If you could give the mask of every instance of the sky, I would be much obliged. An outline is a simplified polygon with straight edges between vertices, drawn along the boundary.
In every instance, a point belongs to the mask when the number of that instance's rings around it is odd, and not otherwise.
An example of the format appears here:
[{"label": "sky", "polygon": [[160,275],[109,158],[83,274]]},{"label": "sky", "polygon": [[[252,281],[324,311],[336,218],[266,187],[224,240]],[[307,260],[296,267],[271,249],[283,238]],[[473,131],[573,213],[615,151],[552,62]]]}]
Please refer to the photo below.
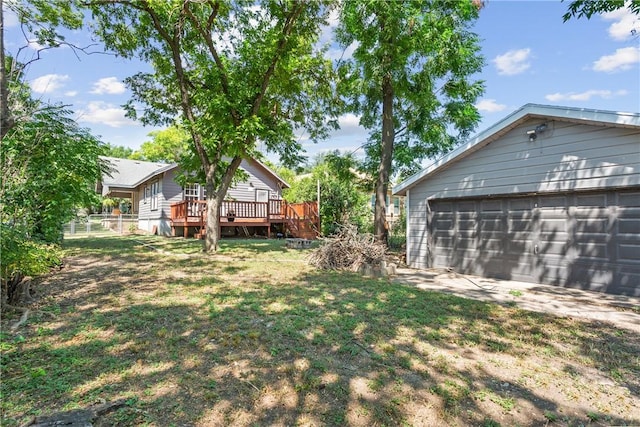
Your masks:
[{"label": "sky", "polygon": [[[624,10],[563,23],[562,16],[569,4],[549,1],[510,1],[488,0],[472,30],[480,37],[485,66],[477,78],[485,81],[486,90],[476,104],[482,118],[474,134],[484,130],[527,103],[630,112],[640,112],[640,35],[632,35],[632,29],[640,31],[640,18]],[[105,142],[137,149],[144,142],[150,140],[148,133],[158,128],[146,127],[125,117],[122,105],[132,96],[122,80],[140,71],[151,71],[147,64],[102,53],[89,54],[75,53],[69,48],[58,48],[40,52],[40,59],[30,64],[25,76],[36,98],[69,105],[81,126],[88,128]],[[307,156],[312,159],[317,153],[338,149],[344,152],[362,153],[359,147],[367,140],[367,131],[358,125],[358,117],[349,114],[340,118],[341,129],[333,133],[328,140],[315,144],[306,141],[304,135],[299,135]],[[14,16],[5,13],[5,47],[8,53],[18,57],[23,62],[33,58],[38,48],[37,44],[29,41],[29,35],[24,35]],[[78,46],[87,46],[95,42],[86,31],[76,31],[67,35],[67,41]],[[332,45],[328,55],[338,57],[343,51]],[[325,30],[322,40],[331,41],[332,27]],[[89,51],[101,52],[101,45],[93,45]],[[268,158],[277,163],[278,159],[272,155]]]}]

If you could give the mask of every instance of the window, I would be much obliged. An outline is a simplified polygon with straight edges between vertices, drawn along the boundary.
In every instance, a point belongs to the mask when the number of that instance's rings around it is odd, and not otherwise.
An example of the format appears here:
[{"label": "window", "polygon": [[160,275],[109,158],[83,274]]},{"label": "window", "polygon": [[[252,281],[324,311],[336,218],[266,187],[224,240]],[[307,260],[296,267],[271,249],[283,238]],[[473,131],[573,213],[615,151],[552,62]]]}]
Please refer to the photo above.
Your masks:
[{"label": "window", "polygon": [[269,198],[269,191],[267,190],[256,190],[256,202],[268,202]]},{"label": "window", "polygon": [[200,186],[199,184],[189,183],[191,184],[187,184],[184,188],[184,200],[188,200],[190,201],[199,199],[200,190]]},{"label": "window", "polygon": [[150,192],[151,194],[150,209],[153,210],[157,210],[158,208],[158,199],[159,187],[159,183],[160,182],[156,181],[152,183],[151,184],[151,188]]}]

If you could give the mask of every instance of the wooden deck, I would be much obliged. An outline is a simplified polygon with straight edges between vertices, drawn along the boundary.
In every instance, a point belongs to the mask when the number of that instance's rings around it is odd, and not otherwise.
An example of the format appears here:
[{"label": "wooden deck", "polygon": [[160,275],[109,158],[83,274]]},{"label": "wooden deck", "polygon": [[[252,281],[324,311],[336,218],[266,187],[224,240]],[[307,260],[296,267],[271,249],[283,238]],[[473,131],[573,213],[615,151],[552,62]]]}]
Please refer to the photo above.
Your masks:
[{"label": "wooden deck", "polygon": [[[306,239],[318,237],[320,226],[320,221],[316,202],[307,202],[291,204],[283,200],[271,200],[267,202],[254,202],[224,201],[220,208],[220,221],[221,235],[224,228],[232,228],[236,232],[241,229],[248,234],[250,226],[254,232],[259,228],[266,232],[266,237],[271,237],[272,229],[286,236],[300,237]],[[205,232],[206,224],[206,200],[186,200],[171,205],[171,223],[172,235],[181,235],[187,237],[193,232],[194,237],[202,238]]]}]

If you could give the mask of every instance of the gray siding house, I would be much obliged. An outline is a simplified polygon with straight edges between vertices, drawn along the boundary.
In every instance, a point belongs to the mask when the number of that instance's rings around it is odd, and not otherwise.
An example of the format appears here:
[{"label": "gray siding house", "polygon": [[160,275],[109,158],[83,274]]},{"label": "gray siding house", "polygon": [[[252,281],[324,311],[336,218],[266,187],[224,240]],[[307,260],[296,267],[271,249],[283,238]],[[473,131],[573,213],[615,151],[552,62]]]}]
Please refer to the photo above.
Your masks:
[{"label": "gray siding house", "polygon": [[[172,235],[171,204],[183,201],[196,201],[206,199],[205,189],[202,185],[195,183],[182,187],[175,181],[178,170],[178,164],[167,164],[115,158],[103,157],[111,166],[110,174],[104,176],[98,187],[104,197],[126,198],[131,200],[132,214],[138,214],[138,228],[150,232],[154,231],[161,235]],[[227,199],[242,202],[265,202],[282,199],[282,189],[290,186],[265,165],[255,159],[243,160],[240,166],[248,175],[248,180],[238,183],[230,188],[227,194]]]},{"label": "gray siding house", "polygon": [[502,120],[394,188],[394,194],[406,196],[407,222],[407,263],[414,268],[450,268],[457,272],[497,278],[535,282],[616,294],[640,296],[640,114],[527,104]]}]

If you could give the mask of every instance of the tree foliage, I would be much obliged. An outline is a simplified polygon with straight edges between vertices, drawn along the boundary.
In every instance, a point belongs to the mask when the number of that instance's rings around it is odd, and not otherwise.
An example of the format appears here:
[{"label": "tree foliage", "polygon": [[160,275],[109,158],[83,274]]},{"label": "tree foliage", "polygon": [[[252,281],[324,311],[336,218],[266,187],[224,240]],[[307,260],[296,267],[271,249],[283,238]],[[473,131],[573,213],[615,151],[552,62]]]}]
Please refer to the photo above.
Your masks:
[{"label": "tree foliage", "polygon": [[22,122],[2,139],[2,187],[0,197],[3,201],[1,213],[2,222],[24,228],[30,237],[49,242],[58,242],[61,238],[62,224],[74,217],[78,208],[98,204],[98,199],[95,189],[95,183],[99,181],[103,168],[98,158],[102,151],[99,141],[85,129],[81,128],[70,117],[72,113],[59,105],[48,105],[35,102],[36,109],[29,115],[29,120]]},{"label": "tree foliage", "polygon": [[590,19],[595,14],[600,14],[614,11],[619,9],[626,8],[634,14],[640,15],[640,0],[575,0],[570,2],[567,11],[563,16],[564,23],[572,18],[580,18],[584,17]]},{"label": "tree foliage", "polygon": [[129,157],[133,159],[155,162],[177,163],[183,159],[190,149],[191,143],[189,134],[184,128],[173,125],[163,130],[154,131],[148,134],[152,139],[143,143],[139,149],[132,153]]},{"label": "tree foliage", "polygon": [[50,105],[32,98],[28,86],[20,80],[12,80],[8,86],[11,116],[20,118],[0,141],[1,180],[0,189],[0,222],[2,229],[2,249],[0,255],[2,291],[2,302],[11,301],[24,275],[39,274],[53,264],[59,263],[59,254],[53,244],[60,242],[62,235],[62,226],[75,215],[78,208],[96,205],[98,201],[95,186],[105,169],[98,157],[103,151],[100,141],[71,119],[72,112],[61,105]]},{"label": "tree foliage", "polygon": [[450,149],[474,128],[480,117],[474,104],[484,89],[483,82],[474,80],[472,76],[481,70],[483,60],[479,54],[479,38],[468,29],[478,15],[479,1],[418,1],[386,2],[347,0],[343,2],[337,36],[343,46],[355,45],[352,59],[344,62],[340,69],[342,93],[349,99],[353,112],[361,115],[360,123],[371,132],[365,147],[369,173],[376,177],[375,235],[382,240],[386,240],[385,201],[392,171],[406,174],[417,170],[422,159],[441,153]]},{"label": "tree foliage", "polygon": [[128,113],[146,123],[169,124],[179,116],[190,136],[195,169],[206,181],[208,204],[205,250],[217,249],[219,216],[218,209],[243,158],[258,157],[257,146],[258,140],[270,151],[278,153],[286,163],[299,161],[300,144],[294,137],[294,130],[305,128],[312,141],[326,136],[330,125],[336,124],[326,118],[335,116],[331,80],[332,66],[315,47],[320,31],[329,13],[327,1],[189,1],[113,0],[108,2],[89,0],[88,4],[95,19],[95,32],[109,48],[124,56],[137,56],[153,65],[154,73],[139,73],[125,80],[134,95],[128,106]]},{"label": "tree foliage", "polygon": [[[20,0],[4,1],[0,0],[0,137],[4,137],[21,118],[13,116],[17,112],[10,109],[11,101],[9,87],[12,81],[17,81],[23,77],[24,67],[34,61],[39,60],[41,51],[65,45],[76,50],[85,50],[66,41],[64,36],[60,34],[59,29],[64,28],[75,30],[81,28],[83,15],[73,2],[66,0]],[[8,64],[5,60],[4,29],[4,7],[16,14],[25,35],[25,46],[19,49],[14,56],[15,60]],[[37,51],[34,57],[25,62],[19,63],[19,54],[31,41],[35,41],[41,46]],[[27,34],[34,40],[26,40]]]},{"label": "tree foliage", "polygon": [[354,224],[361,230],[369,226],[371,218],[371,213],[369,205],[370,194],[360,186],[360,180],[355,171],[358,166],[357,161],[350,155],[341,155],[337,152],[323,155],[316,163],[309,174],[304,175],[299,179],[290,181],[291,188],[284,191],[283,197],[288,201],[294,203],[317,199],[318,182],[320,186],[320,211],[322,234],[327,235],[334,234],[341,225]]},{"label": "tree foliage", "polygon": [[109,157],[125,159],[129,158],[133,155],[134,151],[132,148],[123,146],[115,145],[109,143],[103,144],[102,155]]}]

